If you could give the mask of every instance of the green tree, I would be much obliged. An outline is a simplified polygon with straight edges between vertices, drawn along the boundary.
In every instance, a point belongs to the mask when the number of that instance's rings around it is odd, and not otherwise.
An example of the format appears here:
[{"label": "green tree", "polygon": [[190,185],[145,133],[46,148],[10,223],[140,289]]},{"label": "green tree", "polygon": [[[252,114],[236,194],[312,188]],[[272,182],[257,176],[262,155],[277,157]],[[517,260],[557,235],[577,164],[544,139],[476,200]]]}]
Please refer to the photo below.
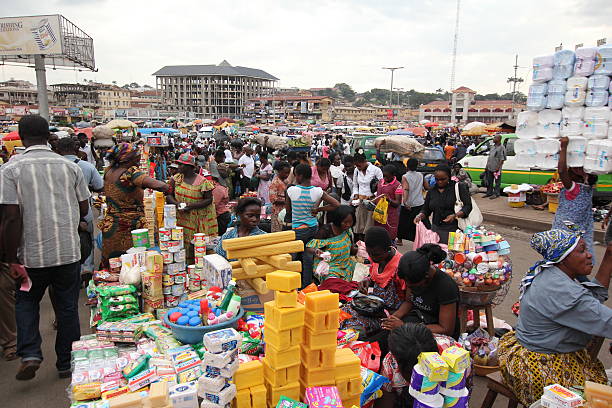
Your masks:
[{"label": "green tree", "polygon": [[340,96],[348,101],[354,101],[356,95],[355,91],[351,88],[351,86],[345,83],[339,83],[334,86],[334,90],[338,92]]}]

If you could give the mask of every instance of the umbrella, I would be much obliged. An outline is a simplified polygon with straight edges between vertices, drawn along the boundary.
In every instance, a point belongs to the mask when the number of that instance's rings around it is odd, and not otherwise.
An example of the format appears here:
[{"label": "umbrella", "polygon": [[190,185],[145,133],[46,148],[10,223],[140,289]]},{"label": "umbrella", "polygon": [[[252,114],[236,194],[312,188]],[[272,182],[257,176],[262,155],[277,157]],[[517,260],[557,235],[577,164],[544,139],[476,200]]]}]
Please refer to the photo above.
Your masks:
[{"label": "umbrella", "polygon": [[70,136],[71,135],[67,132],[62,130],[55,132],[59,139],[62,139]]},{"label": "umbrella", "polygon": [[279,132],[288,132],[290,130],[289,127],[285,126],[277,126],[275,130]]},{"label": "umbrella", "polygon": [[84,121],[80,121],[76,123],[76,127],[79,128],[86,128],[91,127],[91,124],[88,122]]},{"label": "umbrella", "polygon": [[20,138],[18,132],[19,131],[14,131],[12,132],[11,132],[2,137],[2,141],[20,140]]},{"label": "umbrella", "polygon": [[122,129],[137,128],[136,124],[128,120],[122,119],[114,119],[107,123],[108,124],[104,125],[114,129],[118,129],[116,128]]},{"label": "umbrella", "polygon": [[426,132],[425,128],[421,127],[413,127],[411,128],[407,128],[404,130],[410,131],[416,136],[424,136]]},{"label": "umbrella", "polygon": [[168,117],[166,120],[166,122],[170,122],[177,121],[177,118],[173,117]]},{"label": "umbrella", "polygon": [[425,127],[437,127],[440,125],[436,122],[429,122],[424,124]]},{"label": "umbrella", "polygon": [[467,124],[463,127],[463,131],[468,131],[474,128],[478,127],[482,127],[486,126],[486,124],[482,122],[475,121]]},{"label": "umbrella", "polygon": [[428,120],[422,120],[418,122],[421,124],[425,124],[431,122]]}]

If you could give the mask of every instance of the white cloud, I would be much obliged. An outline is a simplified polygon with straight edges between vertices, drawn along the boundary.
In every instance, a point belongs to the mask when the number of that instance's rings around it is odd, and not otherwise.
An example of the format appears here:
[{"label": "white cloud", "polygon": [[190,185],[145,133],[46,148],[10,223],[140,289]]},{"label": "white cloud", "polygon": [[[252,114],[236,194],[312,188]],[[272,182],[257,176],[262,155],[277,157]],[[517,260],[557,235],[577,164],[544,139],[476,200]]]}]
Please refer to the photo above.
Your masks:
[{"label": "white cloud", "polygon": [[[397,72],[394,86],[425,91],[449,88],[451,55],[455,10],[455,0],[390,0],[386,1],[350,0],[329,1],[237,0],[223,1],[199,0],[58,0],[41,3],[29,0],[3,5],[4,16],[61,13],[93,37],[98,72],[48,71],[48,83],[89,79],[122,84],[130,82],[154,84],[153,72],[165,65],[194,64],[215,64],[225,59],[232,64],[263,69],[280,78],[281,86],[315,87],[330,86],[338,82],[347,82],[359,91],[389,87],[389,72],[381,70],[383,66],[405,66]],[[511,76],[515,53],[519,53],[519,66],[528,67],[533,56],[552,52],[561,41],[568,49],[577,43],[593,44],[597,39],[610,34],[609,16],[612,12],[610,0],[596,0],[586,3],[579,0],[517,0],[512,2],[489,0],[463,0],[462,5],[456,77],[456,86],[464,85],[483,93],[508,91],[506,79]],[[33,69],[0,66],[0,79],[18,77],[34,80]],[[529,68],[523,68],[518,72],[529,82]]]}]

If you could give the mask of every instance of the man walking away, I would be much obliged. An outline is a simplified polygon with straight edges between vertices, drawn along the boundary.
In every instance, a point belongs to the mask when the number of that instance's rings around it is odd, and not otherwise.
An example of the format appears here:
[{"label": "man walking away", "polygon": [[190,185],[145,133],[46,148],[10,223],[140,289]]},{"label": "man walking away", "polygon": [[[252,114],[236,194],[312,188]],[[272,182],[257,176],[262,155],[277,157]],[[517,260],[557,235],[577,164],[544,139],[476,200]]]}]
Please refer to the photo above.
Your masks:
[{"label": "man walking away", "polygon": [[493,145],[489,153],[485,170],[485,174],[487,182],[487,193],[483,196],[493,199],[500,197],[501,178],[502,167],[504,162],[506,159],[506,152],[505,148],[501,143],[501,135],[496,135],[493,139]]},{"label": "man walking away", "polygon": [[[31,288],[27,291],[16,290],[17,354],[23,361],[16,375],[17,380],[33,379],[43,359],[39,326],[39,304],[48,286],[53,289],[58,327],[55,346],[57,357],[56,365],[60,378],[70,377],[71,344],[80,338],[78,303],[80,283],[79,262],[81,258],[78,225],[88,212],[88,199],[90,195],[82,172],[78,165],[54,153],[47,145],[49,134],[48,122],[39,115],[27,115],[20,120],[18,126],[19,135],[26,149],[20,160],[10,162],[0,168],[0,202],[2,206],[1,239],[3,243],[2,261],[9,263],[9,268],[23,279],[31,278]],[[17,248],[22,243],[21,259],[17,255]]]}]

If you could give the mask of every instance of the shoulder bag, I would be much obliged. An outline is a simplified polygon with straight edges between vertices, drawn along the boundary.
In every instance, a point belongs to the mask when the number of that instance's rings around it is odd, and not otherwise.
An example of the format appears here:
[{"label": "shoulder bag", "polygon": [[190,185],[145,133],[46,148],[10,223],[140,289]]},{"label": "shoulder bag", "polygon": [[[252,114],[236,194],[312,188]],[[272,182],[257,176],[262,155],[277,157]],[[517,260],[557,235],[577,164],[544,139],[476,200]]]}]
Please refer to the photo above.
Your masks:
[{"label": "shoulder bag", "polygon": [[[470,197],[472,206],[472,210],[466,217],[462,218],[457,218],[459,228],[463,231],[469,225],[476,227],[480,226],[483,221],[483,217],[481,212],[474,199]],[[457,181],[455,184],[455,196],[456,200],[455,202],[454,209],[455,213],[459,212],[464,205],[461,199],[459,192],[459,184]]]}]

